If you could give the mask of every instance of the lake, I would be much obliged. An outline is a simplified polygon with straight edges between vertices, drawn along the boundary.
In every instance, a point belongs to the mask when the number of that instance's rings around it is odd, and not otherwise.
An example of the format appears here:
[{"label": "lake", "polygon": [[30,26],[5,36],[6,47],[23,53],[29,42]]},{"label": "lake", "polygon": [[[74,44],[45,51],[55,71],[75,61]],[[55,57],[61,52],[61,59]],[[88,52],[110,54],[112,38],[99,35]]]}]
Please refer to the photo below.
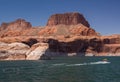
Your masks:
[{"label": "lake", "polygon": [[[46,60],[28,61],[0,61],[0,82],[120,82],[120,57],[55,57],[51,59],[53,60]],[[109,61],[107,62],[100,62],[104,59],[106,59]]]}]

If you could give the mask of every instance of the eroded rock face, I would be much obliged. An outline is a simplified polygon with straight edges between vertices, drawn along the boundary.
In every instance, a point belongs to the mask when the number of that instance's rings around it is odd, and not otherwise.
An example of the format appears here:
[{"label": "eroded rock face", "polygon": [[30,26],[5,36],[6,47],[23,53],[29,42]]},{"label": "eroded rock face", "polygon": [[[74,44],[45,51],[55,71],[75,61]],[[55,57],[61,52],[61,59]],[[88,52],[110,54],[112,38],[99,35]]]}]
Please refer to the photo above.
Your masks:
[{"label": "eroded rock face", "polygon": [[29,28],[33,27],[32,26],[29,22],[27,22],[23,19],[16,19],[18,20],[8,23],[2,23],[0,27],[1,30],[8,30],[6,31],[15,30],[21,30]]},{"label": "eroded rock face", "polygon": [[23,31],[24,31],[31,28],[33,26],[28,22],[27,22],[23,19],[16,19],[18,20],[8,23],[2,23],[0,27],[0,37],[13,36],[18,36],[23,35]]},{"label": "eroded rock face", "polygon": [[111,35],[109,36],[101,36],[101,40],[102,39],[104,44],[120,44],[120,35]]},{"label": "eroded rock face", "polygon": [[72,37],[68,37],[63,39],[51,38],[46,38],[45,42],[43,42],[39,43],[39,42],[32,45],[31,46],[31,47],[25,44],[16,42],[12,43],[8,43],[0,42],[0,60],[33,60],[46,59],[50,59],[49,55],[50,56],[72,56],[76,55],[81,56],[120,56],[120,44],[115,41],[113,45],[113,43],[105,43],[104,40],[106,38],[97,36],[92,37],[86,36],[74,36]]},{"label": "eroded rock face", "polygon": [[88,27],[90,27],[89,23],[88,23],[82,14],[78,13],[65,13],[63,14],[55,14],[50,17],[47,23],[47,26],[52,26],[61,24],[68,25],[73,25],[80,24],[80,23]]},{"label": "eroded rock face", "polygon": [[22,19],[19,19],[13,22],[9,23],[2,23],[2,25],[0,27],[0,60],[32,60],[45,59],[49,59],[49,56],[59,56],[63,55],[70,56],[78,55],[83,56],[120,56],[120,35],[102,36],[97,33],[94,29],[90,28],[90,25],[82,15],[78,13],[67,13],[63,14],[56,14],[51,16],[48,21],[47,26],[46,26],[43,28],[30,28],[33,26],[29,23]]},{"label": "eroded rock face", "polygon": [[31,48],[27,45],[22,43],[14,42],[16,43],[9,43],[11,44],[0,42],[0,59],[3,60],[25,60],[26,58],[26,52]]},{"label": "eroded rock face", "polygon": [[53,35],[55,36],[64,35],[62,36],[71,35],[77,36],[75,35],[84,36],[98,36],[98,33],[93,29],[89,27],[89,28],[81,24],[76,24],[78,25],[60,25],[52,26],[48,26],[45,28],[40,30],[39,35],[43,36],[41,35],[46,36],[53,36]]},{"label": "eroded rock face", "polygon": [[46,57],[46,52],[48,48],[49,47],[47,43],[38,43],[34,45],[33,45],[31,49],[27,52],[27,55],[26,60],[33,60],[46,59],[50,59],[47,55]]},{"label": "eroded rock face", "polygon": [[[102,46],[102,42],[99,40],[94,40],[94,38],[89,39],[87,38],[71,38],[71,39],[64,41],[62,41],[51,39],[48,40],[49,46],[49,50],[52,52],[61,52],[65,54],[63,55],[69,56],[76,55],[81,56],[85,56],[87,52],[88,53],[99,52],[100,50],[98,49]],[[92,49],[90,50],[92,51],[88,52],[88,48],[89,50]]]},{"label": "eroded rock face", "polygon": [[49,39],[48,41],[49,45],[49,50],[52,52],[60,52],[65,53],[64,55],[66,54],[67,57],[68,55],[71,54],[82,56],[120,56],[119,54],[120,52],[120,44],[115,44],[117,43],[111,44],[106,44],[102,41],[104,40],[99,37],[78,37],[76,38],[72,38],[68,40],[64,41],[66,40],[61,41],[53,39]]},{"label": "eroded rock face", "polygon": [[98,34],[94,29],[90,28],[87,27],[81,24],[77,24],[79,25],[75,25],[69,29],[69,30],[72,35],[76,35],[87,36],[98,36]]}]

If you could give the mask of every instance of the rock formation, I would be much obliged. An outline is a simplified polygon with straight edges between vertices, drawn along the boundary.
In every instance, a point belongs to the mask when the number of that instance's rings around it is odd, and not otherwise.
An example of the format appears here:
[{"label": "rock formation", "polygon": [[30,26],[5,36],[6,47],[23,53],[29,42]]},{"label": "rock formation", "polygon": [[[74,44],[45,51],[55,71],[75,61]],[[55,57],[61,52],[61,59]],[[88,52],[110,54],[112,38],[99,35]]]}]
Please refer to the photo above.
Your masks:
[{"label": "rock formation", "polygon": [[59,14],[55,14],[50,17],[47,23],[47,26],[52,26],[62,24],[67,25],[71,25],[82,24],[88,27],[90,27],[89,23],[88,23],[82,14],[75,12],[77,13],[69,13]]},{"label": "rock formation", "polygon": [[27,22],[23,19],[16,19],[18,20],[8,23],[2,23],[0,27],[0,33],[1,31],[0,36],[4,37],[5,36],[17,36],[21,35],[23,30],[29,29],[33,26],[28,22]]},{"label": "rock formation", "polygon": [[49,47],[47,43],[38,43],[34,45],[33,45],[31,49],[27,52],[27,56],[26,59],[29,60],[33,60],[46,59],[50,59],[46,54],[46,52]]},{"label": "rock formation", "polygon": [[46,59],[50,59],[50,56],[62,56],[60,55],[68,56],[72,56],[76,55],[83,56],[120,56],[120,35],[114,35],[106,36],[102,36],[93,29],[91,28],[89,24],[83,16],[84,15],[82,15],[78,13],[66,13],[64,14],[56,14],[51,16],[48,21],[46,26],[43,28],[38,27],[34,28],[29,22],[27,22],[23,19],[19,19],[13,22],[9,23],[2,23],[0,27],[0,60],[31,60]]},{"label": "rock formation", "polygon": [[26,58],[26,52],[31,48],[29,46],[22,43],[14,42],[16,43],[9,43],[11,44],[1,42],[0,45],[0,59],[3,60],[25,60]]},{"label": "rock formation", "polygon": [[72,35],[76,36],[74,35],[85,36],[98,36],[98,33],[93,29],[89,27],[89,28],[81,24],[76,24],[78,25],[60,25],[52,26],[48,27],[48,26],[40,31],[39,34],[40,35],[51,36],[49,35],[54,36],[52,35],[56,36],[61,35],[67,36],[65,35]]},{"label": "rock formation", "polygon": [[79,36],[77,37],[73,37],[62,40],[54,39],[50,39],[48,40],[49,46],[49,50],[52,52],[56,53],[60,52],[64,53],[63,55],[69,56],[69,54],[71,54],[81,56],[120,56],[119,54],[120,52],[120,43],[118,44],[119,43],[106,44],[103,42],[103,38],[99,37],[91,37],[87,36],[89,37],[83,37]]},{"label": "rock formation", "polygon": [[0,27],[0,30],[4,31],[2,30],[8,30],[8,31],[12,30],[16,31],[14,30],[21,30],[29,28],[33,27],[32,26],[29,22],[27,22],[23,19],[17,19],[17,20],[10,23],[2,23]]}]

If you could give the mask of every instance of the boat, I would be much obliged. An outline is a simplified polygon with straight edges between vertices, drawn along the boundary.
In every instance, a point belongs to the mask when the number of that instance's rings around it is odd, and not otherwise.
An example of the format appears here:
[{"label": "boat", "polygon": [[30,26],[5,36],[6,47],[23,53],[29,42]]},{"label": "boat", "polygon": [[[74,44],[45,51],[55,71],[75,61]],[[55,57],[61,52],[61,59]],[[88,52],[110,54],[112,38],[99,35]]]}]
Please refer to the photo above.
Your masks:
[{"label": "boat", "polygon": [[101,61],[105,62],[108,62],[108,60],[106,58]]}]

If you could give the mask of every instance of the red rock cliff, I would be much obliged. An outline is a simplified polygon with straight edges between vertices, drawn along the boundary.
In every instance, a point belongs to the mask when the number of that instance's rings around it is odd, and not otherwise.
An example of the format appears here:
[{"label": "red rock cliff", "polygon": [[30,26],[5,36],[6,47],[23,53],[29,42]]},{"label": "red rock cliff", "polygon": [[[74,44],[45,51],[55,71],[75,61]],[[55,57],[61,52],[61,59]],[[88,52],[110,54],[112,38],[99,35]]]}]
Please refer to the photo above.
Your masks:
[{"label": "red rock cliff", "polygon": [[14,30],[21,30],[29,28],[33,27],[32,26],[29,22],[27,22],[23,19],[16,19],[18,20],[8,23],[2,23],[0,27],[1,27],[0,30],[9,30],[7,31]]},{"label": "red rock cliff", "polygon": [[82,14],[78,13],[65,13],[63,14],[55,14],[50,17],[47,23],[47,26],[52,26],[62,24],[69,25],[73,25],[80,24],[80,23],[88,27],[90,27],[89,23],[88,23]]},{"label": "red rock cliff", "polygon": [[30,22],[27,22],[23,19],[16,19],[18,20],[8,23],[2,23],[0,27],[0,36],[4,37],[7,36],[20,36],[25,33],[22,33],[26,30],[30,30],[32,28],[32,24],[31,26]]},{"label": "red rock cliff", "polygon": [[[56,14],[51,16],[48,21],[47,26],[46,26],[43,28],[32,28],[32,25],[28,22],[22,19],[19,19],[13,22],[9,23],[3,23],[0,27],[0,42],[12,43],[15,42],[21,42],[30,46],[31,47],[33,47],[34,44],[39,43],[46,43],[49,45],[48,50],[49,51],[54,53],[54,51],[56,56],[56,53],[60,53],[71,54],[76,53],[76,55],[78,55],[82,53],[87,56],[90,56],[91,54],[97,56],[120,56],[120,35],[102,36],[98,35],[98,34],[94,29],[90,28],[90,26],[89,24],[83,16],[84,15],[82,15],[78,13],[66,13],[64,14]],[[1,49],[3,49],[2,43],[0,43]],[[0,52],[0,53],[4,53],[2,52],[4,51]],[[7,47],[8,46],[4,47],[7,48]],[[39,49],[41,49],[40,47]],[[30,39],[31,38],[33,39]]]}]

